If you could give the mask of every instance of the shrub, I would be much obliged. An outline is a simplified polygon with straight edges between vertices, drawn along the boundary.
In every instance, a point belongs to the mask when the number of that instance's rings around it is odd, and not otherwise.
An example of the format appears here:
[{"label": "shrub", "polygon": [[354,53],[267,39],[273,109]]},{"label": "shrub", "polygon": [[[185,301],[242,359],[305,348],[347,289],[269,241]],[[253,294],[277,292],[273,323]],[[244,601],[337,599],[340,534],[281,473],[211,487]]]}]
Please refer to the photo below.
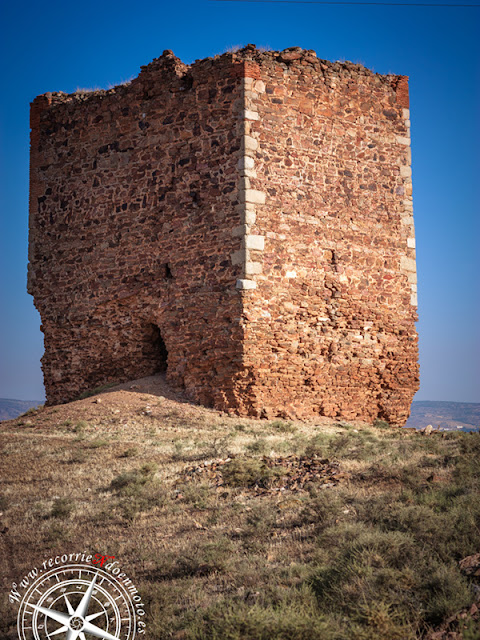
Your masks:
[{"label": "shrub", "polygon": [[[88,390],[80,394],[76,399],[77,400],[85,399],[90,397],[101,393],[115,386],[117,383],[112,382],[101,386],[99,386],[91,390]],[[83,91],[91,91],[89,90],[80,90]]]},{"label": "shrub", "polygon": [[128,520],[133,521],[138,514],[149,510],[156,506],[161,506],[166,503],[167,499],[166,492],[160,483],[154,479],[155,474],[158,470],[158,465],[153,462],[144,464],[140,469],[138,469],[123,473],[112,480],[109,488],[117,492],[121,498],[119,505],[124,518]]},{"label": "shrub", "polygon": [[68,518],[72,514],[75,509],[74,503],[68,498],[58,498],[54,500],[50,514],[51,517],[60,518]]},{"label": "shrub", "polygon": [[239,457],[232,460],[224,465],[222,469],[223,480],[226,485],[238,487],[248,487],[256,485],[264,487],[268,487],[273,479],[284,473],[284,469],[272,469],[267,466],[264,461],[249,458]]},{"label": "shrub", "polygon": [[391,428],[389,423],[387,421],[377,418],[376,418],[373,423],[373,426],[378,429],[389,429]]},{"label": "shrub", "polygon": [[269,447],[266,440],[263,438],[257,438],[252,442],[246,445],[246,450],[252,453],[264,454],[267,453]]},{"label": "shrub", "polygon": [[101,448],[107,446],[110,442],[106,439],[98,438],[89,442],[88,445],[89,448],[94,449]]},{"label": "shrub", "polygon": [[138,447],[129,447],[122,453],[120,457],[124,458],[135,457],[139,454],[140,451]]},{"label": "shrub", "polygon": [[287,433],[293,433],[297,431],[297,428],[290,422],[286,422],[282,420],[275,420],[268,425],[272,430],[276,432]]}]

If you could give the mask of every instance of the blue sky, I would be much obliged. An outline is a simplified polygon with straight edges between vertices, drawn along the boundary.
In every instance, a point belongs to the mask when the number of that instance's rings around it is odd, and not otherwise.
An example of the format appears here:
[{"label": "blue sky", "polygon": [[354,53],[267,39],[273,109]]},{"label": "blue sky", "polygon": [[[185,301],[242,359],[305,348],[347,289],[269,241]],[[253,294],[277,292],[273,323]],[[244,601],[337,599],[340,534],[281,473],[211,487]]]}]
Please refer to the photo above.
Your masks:
[{"label": "blue sky", "polygon": [[195,1],[172,2],[90,1],[76,3],[48,1],[15,3],[4,1],[0,9],[0,62],[2,75],[0,113],[0,398],[43,399],[43,387],[40,366],[43,344],[39,317],[26,290],[28,201],[29,103],[37,94],[59,90],[70,92],[78,88],[106,88],[137,75],[140,67],[170,48],[186,63],[249,43],[281,50],[292,45],[315,50],[319,58],[358,62],[377,72],[409,75],[412,130],[413,180],[419,286],[421,388],[415,399],[480,402],[480,289],[479,285],[480,207],[479,45],[480,9],[371,6]]}]

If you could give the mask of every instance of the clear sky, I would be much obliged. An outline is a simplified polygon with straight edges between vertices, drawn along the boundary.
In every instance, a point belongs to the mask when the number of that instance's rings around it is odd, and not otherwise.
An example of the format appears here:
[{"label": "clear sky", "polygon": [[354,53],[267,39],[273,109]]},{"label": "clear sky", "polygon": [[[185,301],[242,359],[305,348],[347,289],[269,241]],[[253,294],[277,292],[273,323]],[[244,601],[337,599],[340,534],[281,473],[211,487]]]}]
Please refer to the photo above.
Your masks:
[{"label": "clear sky", "polygon": [[281,3],[219,2],[208,0],[158,1],[84,0],[80,3],[52,0],[17,2],[3,0],[0,10],[0,62],[2,76],[0,110],[0,398],[43,399],[43,386],[39,360],[44,350],[39,317],[26,290],[28,206],[29,103],[36,95],[49,91],[71,91],[81,88],[107,88],[137,75],[141,67],[169,48],[186,63],[222,52],[231,47],[251,43],[280,50],[292,46],[315,50],[321,59],[356,61],[379,73],[410,75],[414,201],[419,285],[421,388],[415,399],[480,402],[480,263],[479,60],[480,8],[398,6],[360,6]]}]

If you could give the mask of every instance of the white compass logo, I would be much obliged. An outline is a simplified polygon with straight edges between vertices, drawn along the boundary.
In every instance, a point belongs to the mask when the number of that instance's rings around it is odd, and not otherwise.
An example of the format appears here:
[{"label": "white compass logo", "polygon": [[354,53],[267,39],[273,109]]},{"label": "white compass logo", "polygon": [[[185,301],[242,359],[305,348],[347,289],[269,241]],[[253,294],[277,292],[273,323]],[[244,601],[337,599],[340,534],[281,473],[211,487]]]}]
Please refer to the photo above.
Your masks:
[{"label": "white compass logo", "polygon": [[22,600],[18,614],[18,631],[20,640],[92,640],[96,638],[106,640],[133,640],[136,632],[136,612],[130,594],[122,583],[107,572],[89,565],[65,565],[44,573],[31,585]]}]

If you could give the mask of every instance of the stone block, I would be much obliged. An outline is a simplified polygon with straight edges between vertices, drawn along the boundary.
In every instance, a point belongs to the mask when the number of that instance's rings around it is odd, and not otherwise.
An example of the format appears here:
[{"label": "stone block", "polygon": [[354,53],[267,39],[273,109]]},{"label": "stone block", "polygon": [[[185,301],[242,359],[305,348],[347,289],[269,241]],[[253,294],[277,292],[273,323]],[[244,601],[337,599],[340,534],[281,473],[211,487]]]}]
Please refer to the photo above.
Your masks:
[{"label": "stone block", "polygon": [[400,260],[400,265],[401,271],[405,272],[416,272],[416,264],[414,259],[404,256],[402,256]]},{"label": "stone block", "polygon": [[264,242],[265,240],[263,236],[257,235],[248,235],[244,237],[244,244],[246,249],[252,250],[263,251],[264,249]]},{"label": "stone block", "polygon": [[262,264],[258,262],[247,261],[245,264],[245,275],[249,276],[250,275],[257,275],[262,273]]},{"label": "stone block", "polygon": [[237,279],[236,284],[236,288],[240,290],[251,290],[256,289],[257,285],[258,284],[254,281],[247,279]]},{"label": "stone block", "polygon": [[265,93],[266,87],[265,88],[265,83],[261,80],[257,80],[254,84],[254,90],[259,94]]},{"label": "stone block", "polygon": [[253,204],[265,204],[266,197],[265,193],[257,190],[251,189],[245,189],[239,193],[239,198],[241,202],[245,202]]},{"label": "stone block", "polygon": [[247,225],[251,225],[255,224],[256,220],[256,212],[253,210],[245,210],[243,215],[245,224]]},{"label": "stone block", "polygon": [[239,170],[239,174],[241,177],[256,178],[257,178],[257,171],[253,169],[241,169],[243,170]]},{"label": "stone block", "polygon": [[237,164],[237,168],[240,169],[253,169],[255,165],[255,163],[254,159],[248,156],[242,156],[239,160]]},{"label": "stone block", "polygon": [[258,141],[254,138],[250,136],[246,135],[245,135],[242,140],[242,148],[245,150],[256,151],[258,147]]}]

